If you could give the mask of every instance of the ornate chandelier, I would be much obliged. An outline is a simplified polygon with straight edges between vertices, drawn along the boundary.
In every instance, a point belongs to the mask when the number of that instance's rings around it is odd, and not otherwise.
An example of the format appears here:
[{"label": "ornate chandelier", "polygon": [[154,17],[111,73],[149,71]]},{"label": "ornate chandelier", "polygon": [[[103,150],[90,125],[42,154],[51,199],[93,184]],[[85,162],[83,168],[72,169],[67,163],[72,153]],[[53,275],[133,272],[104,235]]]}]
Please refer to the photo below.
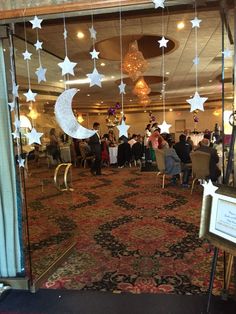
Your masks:
[{"label": "ornate chandelier", "polygon": [[144,58],[142,52],[139,51],[137,41],[135,41],[131,43],[130,42],[128,51],[124,58],[123,64],[122,66],[123,72],[127,73],[132,80],[135,81],[147,70],[148,63]]},{"label": "ornate chandelier", "polygon": [[147,95],[145,96],[140,98],[140,104],[144,106],[144,107],[148,106],[151,102],[151,100]]},{"label": "ornate chandelier", "polygon": [[139,97],[140,98],[147,96],[151,91],[151,90],[145,81],[143,77],[141,77],[136,83],[133,90],[133,93]]}]

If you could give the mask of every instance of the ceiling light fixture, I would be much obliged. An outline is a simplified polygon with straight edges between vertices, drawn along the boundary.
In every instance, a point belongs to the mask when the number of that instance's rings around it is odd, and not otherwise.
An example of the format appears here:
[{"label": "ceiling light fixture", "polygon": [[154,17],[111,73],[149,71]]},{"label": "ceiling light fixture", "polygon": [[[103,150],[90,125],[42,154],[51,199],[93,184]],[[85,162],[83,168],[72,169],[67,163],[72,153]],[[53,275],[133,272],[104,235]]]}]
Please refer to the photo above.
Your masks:
[{"label": "ceiling light fixture", "polygon": [[177,24],[177,28],[180,30],[184,28],[185,27],[185,23],[182,21],[178,23]]},{"label": "ceiling light fixture", "polygon": [[169,108],[169,111],[172,112],[174,110],[171,108]]},{"label": "ceiling light fixture", "polygon": [[80,39],[84,38],[84,36],[85,36],[83,32],[79,31],[78,33],[77,31],[77,37]]},{"label": "ceiling light fixture", "polygon": [[100,65],[104,67],[106,65],[103,61]]}]

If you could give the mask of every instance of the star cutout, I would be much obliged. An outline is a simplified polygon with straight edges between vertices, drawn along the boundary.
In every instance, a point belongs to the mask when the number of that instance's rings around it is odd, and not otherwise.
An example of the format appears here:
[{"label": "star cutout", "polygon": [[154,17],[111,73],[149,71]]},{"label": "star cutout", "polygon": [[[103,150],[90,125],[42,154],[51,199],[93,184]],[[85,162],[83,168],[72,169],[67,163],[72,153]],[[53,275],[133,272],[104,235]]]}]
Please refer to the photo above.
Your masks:
[{"label": "star cutout", "polygon": [[164,1],[166,0],[152,0],[152,1],[155,5],[155,9],[160,8],[158,7],[164,8]]},{"label": "star cutout", "polygon": [[63,62],[59,63],[58,62],[58,66],[62,69],[62,76],[64,76],[66,74],[70,74],[74,76],[74,67],[75,67],[77,63],[71,62],[67,56],[66,56]]},{"label": "star cutout", "polygon": [[228,49],[225,50],[221,53],[223,53],[225,58],[230,58],[232,56],[232,52]]},{"label": "star cutout", "polygon": [[167,42],[168,44],[169,40],[166,40],[164,36],[163,36],[161,40],[158,40],[160,49],[162,47],[167,47]]},{"label": "star cutout", "polygon": [[64,39],[68,38],[67,37],[67,30],[65,28],[63,34]]},{"label": "star cutout", "polygon": [[43,42],[40,42],[38,39],[37,41],[34,45],[36,49],[37,50],[42,49],[42,46]]},{"label": "star cutout", "polygon": [[21,121],[18,119],[16,119],[14,123],[12,124],[14,124],[16,129],[18,130],[19,129],[21,125]]},{"label": "star cutout", "polygon": [[18,92],[19,85],[16,85],[15,82],[12,88],[12,93],[15,97],[19,97]]},{"label": "star cutout", "polygon": [[196,56],[193,60],[194,65],[198,65],[200,61],[201,60],[197,57]]},{"label": "star cutout", "polygon": [[93,39],[96,39],[96,33],[97,33],[93,26],[90,28],[89,29],[90,33],[90,37]]},{"label": "star cutout", "polygon": [[7,104],[10,106],[10,111],[14,111],[15,107],[15,102],[12,102],[10,103]]},{"label": "star cutout", "polygon": [[124,137],[128,138],[128,134],[127,132],[130,126],[125,124],[125,122],[122,118],[122,121],[120,125],[116,126],[118,128],[119,132],[119,138],[122,136],[126,136]]},{"label": "star cutout", "polygon": [[32,25],[32,29],[36,28],[40,28],[41,30],[41,24],[43,20],[44,19],[39,19],[36,15],[33,20],[30,20],[30,22]]},{"label": "star cutout", "polygon": [[191,106],[190,112],[192,112],[198,109],[202,111],[204,111],[204,107],[203,106],[204,102],[209,98],[205,97],[199,97],[201,96],[197,93],[199,92],[195,92],[195,93],[194,97],[186,100]]},{"label": "star cutout", "polygon": [[14,139],[19,138],[20,138],[19,130],[17,129],[16,128],[14,132],[12,132],[12,134],[14,138]]},{"label": "star cutout", "polygon": [[24,159],[19,156],[17,161],[18,161],[20,167],[24,167],[25,165],[24,166],[25,160],[26,159]]},{"label": "star cutout", "polygon": [[101,86],[101,81],[104,76],[104,75],[98,73],[97,69],[95,68],[94,68],[93,72],[85,75],[89,78],[90,82],[90,87],[94,86],[95,85],[99,86],[100,88]]},{"label": "star cutout", "polygon": [[35,98],[37,94],[38,93],[33,93],[31,89],[29,89],[27,93],[24,93],[24,94],[26,98],[26,102],[33,101],[35,102]]},{"label": "star cutout", "polygon": [[204,182],[202,185],[204,188],[204,196],[205,196],[209,195],[214,196],[215,192],[218,188],[217,186],[213,185],[211,180],[207,181],[209,182],[205,181]]},{"label": "star cutout", "polygon": [[190,21],[192,24],[192,28],[196,27],[200,28],[200,23],[203,21],[201,20],[196,17],[194,19]]},{"label": "star cutout", "polygon": [[38,84],[39,83],[42,81],[46,81],[45,72],[46,74],[47,69],[42,67],[41,65],[35,72],[37,76],[38,80]]},{"label": "star cutout", "polygon": [[126,94],[125,90],[126,84],[123,83],[123,80],[121,80],[121,82],[119,86],[118,85],[120,92],[120,94]]},{"label": "star cutout", "polygon": [[29,141],[29,145],[30,145],[34,143],[41,144],[40,137],[44,134],[42,133],[37,132],[35,128],[32,128],[32,129],[30,133],[26,133],[27,138],[28,136]]},{"label": "star cutout", "polygon": [[94,49],[92,50],[94,51],[90,52],[90,53],[92,57],[92,59],[99,59],[98,56],[100,53],[101,52],[99,52]]},{"label": "star cutout", "polygon": [[160,131],[161,135],[163,133],[169,133],[169,129],[172,125],[166,123],[165,119],[161,125],[159,125],[157,126],[161,129]]},{"label": "star cutout", "polygon": [[24,56],[24,60],[31,60],[31,57],[32,53],[29,53],[27,49],[26,50],[24,53],[21,54]]}]

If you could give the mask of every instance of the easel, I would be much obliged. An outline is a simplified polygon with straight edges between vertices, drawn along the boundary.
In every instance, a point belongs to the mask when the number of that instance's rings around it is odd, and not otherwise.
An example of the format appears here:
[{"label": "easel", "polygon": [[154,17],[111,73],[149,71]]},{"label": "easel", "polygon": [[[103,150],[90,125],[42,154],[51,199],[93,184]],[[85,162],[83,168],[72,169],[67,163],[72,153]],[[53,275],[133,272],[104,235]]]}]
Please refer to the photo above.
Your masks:
[{"label": "easel", "polygon": [[[229,153],[227,165],[225,178],[224,183],[227,185],[229,185],[230,176],[232,172],[233,168],[234,152],[235,141],[236,135],[236,126],[234,122],[236,121],[236,111],[235,111],[230,115],[229,122],[232,127],[232,135],[231,137]],[[221,295],[223,300],[227,300],[229,287],[231,278],[234,260],[234,255],[230,253],[229,253],[227,266],[225,260],[225,252],[227,251],[224,251],[224,288],[222,291],[222,295]],[[212,293],[215,274],[218,255],[219,251],[219,247],[215,246],[214,251],[214,253],[212,261],[210,277],[210,281],[208,291],[207,313],[210,313],[210,308]],[[235,268],[235,273],[236,271],[236,266]],[[224,150],[223,153],[224,155]],[[235,282],[236,284],[236,279]]]}]

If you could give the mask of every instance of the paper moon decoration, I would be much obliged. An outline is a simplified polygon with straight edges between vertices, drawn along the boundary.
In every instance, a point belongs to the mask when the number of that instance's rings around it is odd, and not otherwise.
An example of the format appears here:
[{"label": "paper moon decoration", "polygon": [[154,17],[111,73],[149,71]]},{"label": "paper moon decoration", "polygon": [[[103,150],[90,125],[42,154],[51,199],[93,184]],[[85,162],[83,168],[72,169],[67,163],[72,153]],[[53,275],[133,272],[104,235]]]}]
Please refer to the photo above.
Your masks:
[{"label": "paper moon decoration", "polygon": [[78,90],[74,88],[66,90],[58,97],[58,98],[55,105],[55,116],[58,123],[61,128],[65,133],[71,137],[79,139],[85,139],[90,137],[94,135],[96,132],[92,130],[86,128],[80,125],[80,124],[76,119],[72,110],[72,100],[74,96],[77,92]]}]

